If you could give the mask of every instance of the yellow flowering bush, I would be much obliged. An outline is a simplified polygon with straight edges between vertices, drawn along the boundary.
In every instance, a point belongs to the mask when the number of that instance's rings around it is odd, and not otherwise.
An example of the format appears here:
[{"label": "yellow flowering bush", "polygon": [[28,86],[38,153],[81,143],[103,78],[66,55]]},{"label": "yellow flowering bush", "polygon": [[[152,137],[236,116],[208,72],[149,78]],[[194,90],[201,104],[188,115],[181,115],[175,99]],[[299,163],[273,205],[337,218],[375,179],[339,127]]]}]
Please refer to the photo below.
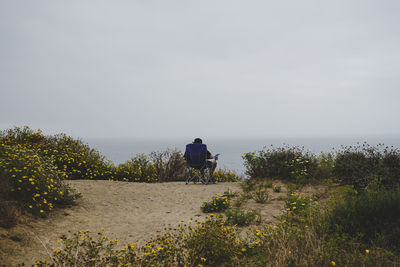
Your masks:
[{"label": "yellow flowering bush", "polygon": [[219,169],[215,171],[213,175],[214,180],[220,182],[237,182],[239,179],[238,175],[235,172],[227,170],[221,169]]},{"label": "yellow flowering bush", "polygon": [[206,213],[215,212],[219,212],[223,211],[227,209],[231,206],[231,201],[230,197],[224,194],[225,195],[219,195],[214,197],[208,202],[204,202],[201,207],[201,210]]},{"label": "yellow flowering bush", "polygon": [[12,146],[2,143],[0,145],[0,168],[1,182],[8,191],[7,198],[15,200],[19,203],[19,206],[36,215],[44,215],[53,209],[57,205],[72,203],[79,195],[66,185],[65,180],[65,174],[54,166],[49,158],[44,158],[39,155],[33,150],[20,145],[14,145]]},{"label": "yellow flowering bush", "polygon": [[228,226],[225,220],[220,216],[215,217],[213,216],[207,218],[205,221],[199,222],[194,226],[189,225],[187,228],[183,228],[180,233],[184,235],[183,246],[186,252],[188,266],[197,266],[201,264],[205,266],[234,266],[234,262],[238,260],[243,254],[242,250],[246,245],[244,241],[239,238],[237,228]]},{"label": "yellow flowering bush", "polygon": [[79,231],[71,237],[62,236],[59,240],[61,247],[57,248],[49,259],[39,261],[36,265],[41,266],[155,266],[173,267],[171,266],[234,266],[240,257],[244,256],[246,250],[249,246],[239,238],[236,228],[227,226],[225,221],[220,217],[209,217],[204,221],[192,223],[187,225],[182,223],[170,233],[164,233],[146,242],[141,247],[134,244],[127,244],[117,249],[118,240],[109,239],[102,231],[97,233],[95,237],[90,231]]},{"label": "yellow flowering bush", "polygon": [[18,145],[25,149],[30,149],[36,152],[39,156],[51,158],[53,163],[58,169],[66,174],[65,178],[72,179],[112,179],[112,163],[106,160],[104,156],[81,141],[65,135],[66,134],[60,134],[52,136],[44,136],[40,130],[35,131],[26,126],[22,128],[18,127],[4,131],[0,133],[0,142],[3,144],[13,146]]},{"label": "yellow flowering bush", "polygon": [[299,215],[303,215],[315,200],[316,198],[310,195],[302,195],[298,193],[289,193],[285,200],[285,208],[286,208],[285,212],[289,215],[294,214]]},{"label": "yellow flowering bush", "polygon": [[124,163],[119,165],[116,169],[114,177],[117,180],[129,181],[134,182],[159,182],[159,176],[158,176],[154,165],[151,161],[149,157],[143,154],[139,154]]}]

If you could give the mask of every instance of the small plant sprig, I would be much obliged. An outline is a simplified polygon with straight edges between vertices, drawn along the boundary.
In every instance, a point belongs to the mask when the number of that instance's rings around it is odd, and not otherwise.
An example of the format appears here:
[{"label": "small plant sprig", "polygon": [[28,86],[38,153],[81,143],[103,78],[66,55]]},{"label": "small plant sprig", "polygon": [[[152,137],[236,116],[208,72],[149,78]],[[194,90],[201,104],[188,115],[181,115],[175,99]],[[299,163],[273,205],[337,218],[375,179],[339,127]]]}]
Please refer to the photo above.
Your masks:
[{"label": "small plant sprig", "polygon": [[278,193],[281,192],[281,186],[274,186],[273,189],[273,191]]},{"label": "small plant sprig", "polygon": [[238,208],[242,206],[247,200],[252,198],[252,195],[249,193],[242,193],[238,194],[233,203],[234,206]]},{"label": "small plant sprig", "polygon": [[267,180],[264,182],[259,184],[259,189],[268,188],[272,188],[273,184],[271,180]]},{"label": "small plant sprig", "polygon": [[265,203],[270,199],[269,194],[267,190],[257,190],[252,194],[252,198],[258,203]]},{"label": "small plant sprig", "polygon": [[250,192],[254,190],[255,190],[256,186],[255,182],[253,181],[255,180],[249,179],[244,182],[240,184],[242,188],[242,190],[246,193]]}]

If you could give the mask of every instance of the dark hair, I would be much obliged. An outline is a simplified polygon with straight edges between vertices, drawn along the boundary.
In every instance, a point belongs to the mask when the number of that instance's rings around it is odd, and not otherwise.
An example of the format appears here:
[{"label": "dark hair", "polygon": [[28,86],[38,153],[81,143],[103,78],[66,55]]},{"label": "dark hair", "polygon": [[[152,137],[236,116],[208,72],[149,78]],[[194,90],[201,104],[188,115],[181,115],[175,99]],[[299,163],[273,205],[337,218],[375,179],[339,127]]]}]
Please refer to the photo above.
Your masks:
[{"label": "dark hair", "polygon": [[202,139],[198,138],[195,138],[193,143],[198,144],[202,144]]}]

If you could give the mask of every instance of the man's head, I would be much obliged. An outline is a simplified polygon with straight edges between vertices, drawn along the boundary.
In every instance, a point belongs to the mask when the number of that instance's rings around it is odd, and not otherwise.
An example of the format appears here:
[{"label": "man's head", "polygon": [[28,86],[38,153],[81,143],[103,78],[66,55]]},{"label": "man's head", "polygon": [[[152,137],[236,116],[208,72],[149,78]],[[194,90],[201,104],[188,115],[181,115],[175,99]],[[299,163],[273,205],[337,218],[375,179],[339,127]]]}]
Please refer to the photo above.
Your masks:
[{"label": "man's head", "polygon": [[196,144],[202,144],[202,139],[198,138],[195,138],[193,143]]}]

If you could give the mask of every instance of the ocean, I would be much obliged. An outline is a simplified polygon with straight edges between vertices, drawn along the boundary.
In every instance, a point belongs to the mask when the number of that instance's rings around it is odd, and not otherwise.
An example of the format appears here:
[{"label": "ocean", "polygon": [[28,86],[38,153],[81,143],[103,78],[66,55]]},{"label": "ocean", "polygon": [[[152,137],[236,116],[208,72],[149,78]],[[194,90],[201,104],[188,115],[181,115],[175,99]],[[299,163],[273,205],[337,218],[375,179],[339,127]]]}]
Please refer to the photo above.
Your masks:
[{"label": "ocean", "polygon": [[[210,139],[203,138],[203,142],[207,145],[209,151],[213,154],[220,154],[218,161],[218,167],[221,168],[235,171],[240,174],[244,174],[245,168],[243,165],[242,155],[249,151],[262,150],[263,148],[272,146],[277,147],[284,145],[299,146],[309,150],[317,154],[321,152],[331,152],[341,148],[341,146],[350,146],[365,142],[371,145],[383,144],[400,148],[400,135],[398,136],[370,137],[356,138],[358,137],[338,137],[298,138],[208,138]],[[169,149],[177,149],[183,152],[186,144],[192,142],[192,139],[115,139],[90,138],[86,138],[81,140],[101,153],[116,164],[122,163],[139,153],[149,154],[154,151],[163,151]]]}]

